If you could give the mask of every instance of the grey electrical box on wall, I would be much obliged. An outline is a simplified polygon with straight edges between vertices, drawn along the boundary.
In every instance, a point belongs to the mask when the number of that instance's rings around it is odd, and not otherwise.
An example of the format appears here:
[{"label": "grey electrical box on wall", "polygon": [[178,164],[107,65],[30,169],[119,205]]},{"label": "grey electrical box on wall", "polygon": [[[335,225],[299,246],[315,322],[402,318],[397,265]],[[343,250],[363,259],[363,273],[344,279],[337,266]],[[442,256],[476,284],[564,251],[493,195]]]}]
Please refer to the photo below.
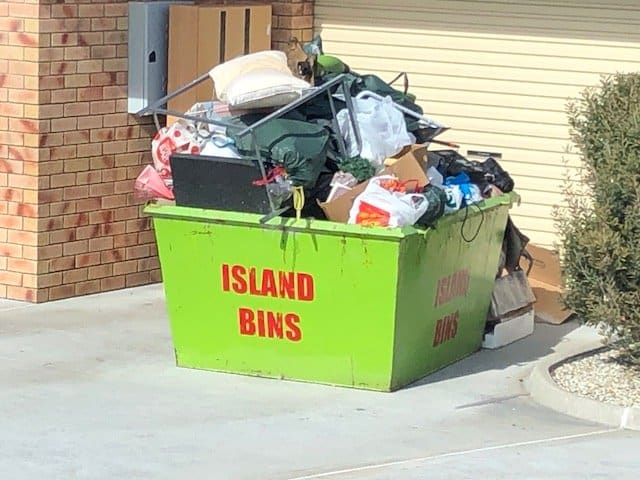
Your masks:
[{"label": "grey electrical box on wall", "polygon": [[128,38],[128,112],[134,114],[166,95],[167,91],[168,59],[168,36],[169,8],[171,4],[182,3],[194,3],[190,1],[170,0],[164,1],[129,1]]}]

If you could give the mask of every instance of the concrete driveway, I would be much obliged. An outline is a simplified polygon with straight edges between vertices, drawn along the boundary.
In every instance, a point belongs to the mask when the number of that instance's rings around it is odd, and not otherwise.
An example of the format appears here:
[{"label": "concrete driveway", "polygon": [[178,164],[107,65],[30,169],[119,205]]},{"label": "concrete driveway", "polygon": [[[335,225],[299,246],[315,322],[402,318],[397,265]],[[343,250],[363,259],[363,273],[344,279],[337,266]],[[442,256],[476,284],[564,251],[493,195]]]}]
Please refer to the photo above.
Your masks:
[{"label": "concrete driveway", "polygon": [[499,351],[483,351],[392,395],[175,368],[161,286],[153,286],[40,305],[0,302],[0,471],[5,479],[166,479],[265,480],[317,479],[340,480],[550,478],[637,478],[640,470],[640,434],[606,428],[557,414],[531,402],[521,383],[536,360],[570,344],[593,338],[593,331],[571,324],[560,327],[538,326],[535,335]]}]

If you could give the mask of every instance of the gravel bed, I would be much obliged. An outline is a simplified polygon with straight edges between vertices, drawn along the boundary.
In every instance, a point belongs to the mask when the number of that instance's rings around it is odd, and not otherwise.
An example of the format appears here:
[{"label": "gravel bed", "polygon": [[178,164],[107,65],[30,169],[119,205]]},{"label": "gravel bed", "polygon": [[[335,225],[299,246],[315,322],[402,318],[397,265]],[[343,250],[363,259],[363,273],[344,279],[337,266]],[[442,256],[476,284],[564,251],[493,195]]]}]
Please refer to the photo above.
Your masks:
[{"label": "gravel bed", "polygon": [[627,407],[640,407],[640,367],[627,365],[618,361],[619,354],[615,347],[611,347],[604,350],[599,350],[560,365],[550,373],[559,386],[570,392],[606,403]]}]

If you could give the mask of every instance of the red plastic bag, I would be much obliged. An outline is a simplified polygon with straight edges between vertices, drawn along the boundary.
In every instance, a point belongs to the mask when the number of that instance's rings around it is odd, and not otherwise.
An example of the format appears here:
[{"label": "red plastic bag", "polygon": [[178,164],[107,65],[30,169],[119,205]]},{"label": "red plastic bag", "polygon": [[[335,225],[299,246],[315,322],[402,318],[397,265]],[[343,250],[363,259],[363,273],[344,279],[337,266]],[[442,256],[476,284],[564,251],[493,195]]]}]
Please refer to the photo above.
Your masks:
[{"label": "red plastic bag", "polygon": [[147,165],[142,171],[135,181],[134,190],[137,197],[145,200],[161,198],[169,200],[174,200],[174,195],[172,191],[165,183],[159,172],[152,165]]},{"label": "red plastic bag", "polygon": [[[152,141],[152,156],[156,170],[158,171],[161,177],[166,178],[170,177],[170,158],[173,153],[178,152],[185,152],[192,148],[193,132],[187,127],[178,121],[169,127],[165,127],[159,130]],[[199,148],[198,151],[193,153],[199,153]]]}]

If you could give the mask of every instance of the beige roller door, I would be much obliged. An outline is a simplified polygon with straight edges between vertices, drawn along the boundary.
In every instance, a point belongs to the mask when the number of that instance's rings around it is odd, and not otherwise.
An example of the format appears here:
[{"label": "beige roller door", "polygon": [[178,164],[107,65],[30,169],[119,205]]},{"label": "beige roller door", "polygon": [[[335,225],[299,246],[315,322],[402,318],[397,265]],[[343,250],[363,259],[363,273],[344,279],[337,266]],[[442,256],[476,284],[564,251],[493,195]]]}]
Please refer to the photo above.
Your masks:
[{"label": "beige roller door", "polygon": [[502,153],[502,163],[513,175],[524,202],[514,212],[515,221],[537,244],[552,245],[556,238],[552,214],[553,206],[561,202],[561,186],[565,171],[564,160],[571,169],[578,165],[577,157],[568,151],[569,137],[565,110],[568,98],[577,96],[584,87],[597,84],[602,73],[640,70],[640,0],[582,1],[523,0],[517,1],[441,0],[316,0],[315,15],[316,31],[322,35],[326,53],[337,55],[357,71],[375,73],[390,81],[399,72],[408,72],[413,92],[428,114],[453,128],[440,138],[459,143],[463,154],[473,151]]}]

